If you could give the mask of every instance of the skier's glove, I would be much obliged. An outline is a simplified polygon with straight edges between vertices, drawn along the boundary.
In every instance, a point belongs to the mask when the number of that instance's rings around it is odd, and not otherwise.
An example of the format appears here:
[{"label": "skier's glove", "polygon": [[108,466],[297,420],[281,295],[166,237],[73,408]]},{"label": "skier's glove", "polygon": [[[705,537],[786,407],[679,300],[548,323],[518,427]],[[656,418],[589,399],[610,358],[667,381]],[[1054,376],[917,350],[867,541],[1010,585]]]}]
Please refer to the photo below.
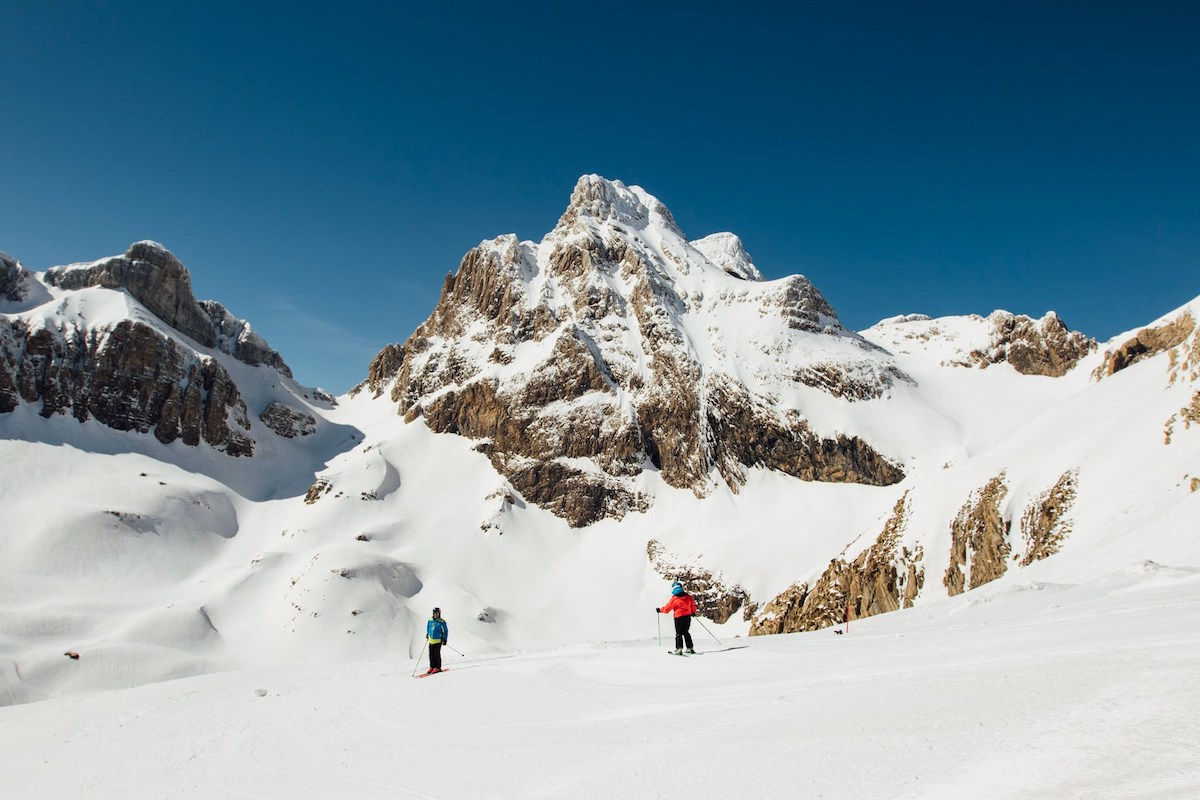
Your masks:
[{"label": "skier's glove", "polygon": [[656,613],[661,613],[661,609],[656,607],[655,609]]}]

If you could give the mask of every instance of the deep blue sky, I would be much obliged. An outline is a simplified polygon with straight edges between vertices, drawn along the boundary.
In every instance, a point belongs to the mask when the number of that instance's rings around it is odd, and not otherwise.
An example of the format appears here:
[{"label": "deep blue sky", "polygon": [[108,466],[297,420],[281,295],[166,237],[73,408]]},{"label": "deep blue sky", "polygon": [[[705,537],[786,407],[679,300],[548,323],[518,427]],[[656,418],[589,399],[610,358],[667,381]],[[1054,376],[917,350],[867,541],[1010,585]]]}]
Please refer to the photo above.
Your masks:
[{"label": "deep blue sky", "polygon": [[1200,293],[1200,3],[839,2],[756,4],[656,3],[446,4],[445,10],[382,4],[127,2],[17,2],[0,4],[0,247],[34,269],[114,254],[143,237],[163,242],[191,269],[197,296],[219,300],[266,336],[305,382],[342,392],[365,376],[369,359],[384,343],[404,340],[433,308],[444,275],[480,240],[509,232],[537,240],[555,224],[579,175],[592,172],[642,186],[668,205],[689,237],[734,230],[768,278],[806,273],[854,329],[898,313],[1058,312],[1070,326],[1102,339],[1150,321]]}]

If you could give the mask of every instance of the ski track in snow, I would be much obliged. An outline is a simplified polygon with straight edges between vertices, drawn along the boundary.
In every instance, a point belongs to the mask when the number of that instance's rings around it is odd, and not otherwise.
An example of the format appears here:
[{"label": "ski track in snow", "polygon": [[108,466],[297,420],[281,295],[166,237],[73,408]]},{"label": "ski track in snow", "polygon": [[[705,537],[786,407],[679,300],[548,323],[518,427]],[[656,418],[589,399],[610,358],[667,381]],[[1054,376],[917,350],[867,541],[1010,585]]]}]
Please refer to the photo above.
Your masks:
[{"label": "ski track in snow", "polygon": [[973,595],[853,623],[847,636],[832,631],[716,642],[702,629],[696,640],[706,659],[667,658],[658,640],[588,644],[498,658],[449,655],[451,671],[433,680],[411,680],[412,661],[235,671],[0,709],[0,764],[17,797],[189,797],[652,798],[675,792],[697,797],[1092,798],[1193,798],[1200,795],[1200,768],[1193,745],[1200,733],[1200,572],[1127,570],[1079,586],[984,587]]}]

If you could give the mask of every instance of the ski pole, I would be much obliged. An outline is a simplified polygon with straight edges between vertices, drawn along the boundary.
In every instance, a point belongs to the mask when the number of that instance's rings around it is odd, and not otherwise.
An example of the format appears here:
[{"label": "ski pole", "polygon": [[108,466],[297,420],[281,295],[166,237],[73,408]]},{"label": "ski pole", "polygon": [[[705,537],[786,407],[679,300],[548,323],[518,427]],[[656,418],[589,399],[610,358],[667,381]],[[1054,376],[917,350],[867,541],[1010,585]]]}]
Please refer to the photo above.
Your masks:
[{"label": "ski pole", "polygon": [[723,643],[705,626],[700,618],[696,617],[697,621],[709,634],[719,645],[723,646]]},{"label": "ski pole", "polygon": [[412,674],[412,677],[416,677],[417,672],[419,669],[422,657],[424,653],[427,641],[423,646],[421,651],[416,661],[416,666]]},{"label": "ski pole", "polygon": [[662,640],[661,631],[661,618],[660,614],[656,610],[656,620],[658,631],[658,644],[661,648],[661,638]]},{"label": "ski pole", "polygon": [[463,657],[466,655],[462,653],[462,652],[450,647],[448,644],[444,645],[443,646],[452,651]]}]

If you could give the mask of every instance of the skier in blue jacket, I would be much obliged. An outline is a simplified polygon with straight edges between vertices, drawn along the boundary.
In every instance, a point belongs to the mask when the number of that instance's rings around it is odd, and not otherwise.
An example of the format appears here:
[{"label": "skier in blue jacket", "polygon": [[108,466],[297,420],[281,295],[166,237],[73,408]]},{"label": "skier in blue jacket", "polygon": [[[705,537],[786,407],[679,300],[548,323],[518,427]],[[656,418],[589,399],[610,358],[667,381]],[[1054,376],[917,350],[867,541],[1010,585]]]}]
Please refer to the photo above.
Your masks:
[{"label": "skier in blue jacket", "polygon": [[433,608],[432,617],[427,624],[427,636],[430,662],[430,666],[426,674],[436,673],[442,671],[441,652],[441,647],[448,642],[448,625],[441,617],[440,608]]}]

